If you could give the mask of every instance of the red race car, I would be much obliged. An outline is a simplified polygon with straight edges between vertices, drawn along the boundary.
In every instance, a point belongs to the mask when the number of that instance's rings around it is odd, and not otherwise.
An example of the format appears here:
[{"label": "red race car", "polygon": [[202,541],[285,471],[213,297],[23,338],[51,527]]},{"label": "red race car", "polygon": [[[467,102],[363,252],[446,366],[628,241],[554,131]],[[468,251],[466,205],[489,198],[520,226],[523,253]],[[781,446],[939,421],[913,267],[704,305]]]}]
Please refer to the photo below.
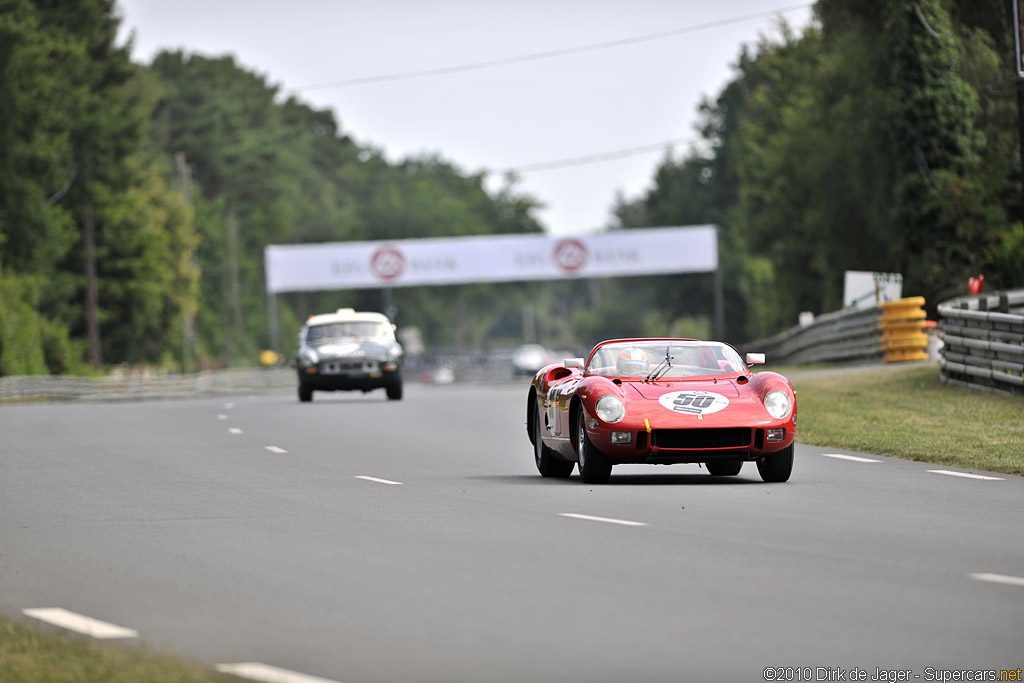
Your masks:
[{"label": "red race car", "polygon": [[615,464],[656,464],[703,463],[712,476],[737,475],[745,461],[754,460],[765,482],[787,482],[793,466],[797,392],[785,377],[773,372],[752,373],[749,366],[765,362],[763,354],[747,353],[745,361],[731,345],[719,342],[669,338],[613,339],[596,345],[586,362],[579,358],[541,368],[530,385],[527,407],[527,429],[540,475],[547,477],[568,478],[577,464],[584,483],[606,483]]}]

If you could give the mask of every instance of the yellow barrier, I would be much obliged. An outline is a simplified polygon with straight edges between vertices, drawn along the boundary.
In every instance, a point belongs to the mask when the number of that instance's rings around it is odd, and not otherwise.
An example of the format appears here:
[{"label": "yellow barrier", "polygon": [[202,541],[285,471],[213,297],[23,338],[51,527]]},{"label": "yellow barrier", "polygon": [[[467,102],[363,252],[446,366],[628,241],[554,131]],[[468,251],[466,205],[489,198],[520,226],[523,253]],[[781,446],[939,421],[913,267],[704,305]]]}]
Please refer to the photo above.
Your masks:
[{"label": "yellow barrier", "polygon": [[879,325],[882,332],[881,349],[885,355],[884,362],[896,362],[928,360],[927,348],[928,340],[925,330],[926,324],[926,314],[922,307],[925,302],[924,297],[910,297],[896,301],[879,304],[882,314]]},{"label": "yellow barrier", "polygon": [[270,366],[283,364],[283,356],[280,354],[272,350],[263,350],[260,354],[260,361],[263,366]]}]

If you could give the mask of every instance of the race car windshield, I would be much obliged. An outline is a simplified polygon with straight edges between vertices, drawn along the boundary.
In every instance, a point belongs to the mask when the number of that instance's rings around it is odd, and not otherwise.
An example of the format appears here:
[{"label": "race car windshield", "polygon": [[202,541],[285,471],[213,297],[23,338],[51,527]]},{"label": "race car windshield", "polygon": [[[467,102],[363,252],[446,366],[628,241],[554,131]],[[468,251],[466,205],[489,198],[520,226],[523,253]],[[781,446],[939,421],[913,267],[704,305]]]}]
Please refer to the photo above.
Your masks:
[{"label": "race car windshield", "polygon": [[386,341],[390,341],[393,335],[391,327],[387,323],[367,321],[351,321],[316,325],[309,328],[306,339],[308,344],[319,344],[329,341],[333,341],[341,339],[370,339]]},{"label": "race car windshield", "polygon": [[660,379],[716,375],[741,372],[745,370],[745,365],[739,355],[732,347],[718,342],[652,340],[642,341],[617,342],[601,346],[593,354],[587,366],[587,373],[615,377],[628,377]]}]

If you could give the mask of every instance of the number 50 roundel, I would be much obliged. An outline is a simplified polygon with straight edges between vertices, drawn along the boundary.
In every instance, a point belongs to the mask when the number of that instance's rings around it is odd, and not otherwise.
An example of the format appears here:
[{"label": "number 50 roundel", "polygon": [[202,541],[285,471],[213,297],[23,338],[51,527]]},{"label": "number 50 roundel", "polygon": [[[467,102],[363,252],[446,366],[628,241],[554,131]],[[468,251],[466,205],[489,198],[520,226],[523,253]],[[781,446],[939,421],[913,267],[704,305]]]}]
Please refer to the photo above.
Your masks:
[{"label": "number 50 roundel", "polygon": [[663,407],[678,413],[698,415],[705,415],[718,412],[729,406],[729,398],[717,393],[702,391],[683,391],[679,392],[668,392],[662,395],[658,400]]}]

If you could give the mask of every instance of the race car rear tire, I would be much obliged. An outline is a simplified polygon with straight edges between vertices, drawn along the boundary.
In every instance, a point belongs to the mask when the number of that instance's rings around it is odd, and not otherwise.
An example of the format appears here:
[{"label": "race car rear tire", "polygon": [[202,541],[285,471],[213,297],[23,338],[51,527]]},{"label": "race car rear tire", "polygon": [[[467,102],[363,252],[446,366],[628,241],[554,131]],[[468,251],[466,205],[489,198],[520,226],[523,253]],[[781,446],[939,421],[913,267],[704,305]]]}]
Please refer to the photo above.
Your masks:
[{"label": "race car rear tire", "polygon": [[726,460],[724,461],[714,461],[705,463],[709,474],[713,476],[731,476],[736,475],[741,471],[743,460]]},{"label": "race car rear tire", "polygon": [[582,410],[578,410],[575,422],[576,426],[576,438],[577,464],[581,478],[585,483],[596,484],[604,484],[609,480],[612,468],[612,462],[593,446],[587,434],[585,424],[585,416]]},{"label": "race car rear tire", "polygon": [[777,483],[786,482],[790,477],[793,465],[794,457],[794,443],[787,448],[782,450],[774,454],[762,457],[757,460],[757,467],[760,475],[764,482]]},{"label": "race car rear tire", "polygon": [[568,478],[575,467],[575,463],[558,458],[554,452],[543,444],[539,426],[540,418],[537,410],[533,410],[530,415],[531,425],[530,432],[533,438],[535,462],[537,468],[542,477],[549,478]]},{"label": "race car rear tire", "polygon": [[300,382],[298,388],[298,397],[300,402],[311,402],[313,395],[313,389]]},{"label": "race car rear tire", "polygon": [[386,394],[388,400],[401,400],[403,393],[403,385],[400,383],[394,385],[390,385],[386,387]]}]

